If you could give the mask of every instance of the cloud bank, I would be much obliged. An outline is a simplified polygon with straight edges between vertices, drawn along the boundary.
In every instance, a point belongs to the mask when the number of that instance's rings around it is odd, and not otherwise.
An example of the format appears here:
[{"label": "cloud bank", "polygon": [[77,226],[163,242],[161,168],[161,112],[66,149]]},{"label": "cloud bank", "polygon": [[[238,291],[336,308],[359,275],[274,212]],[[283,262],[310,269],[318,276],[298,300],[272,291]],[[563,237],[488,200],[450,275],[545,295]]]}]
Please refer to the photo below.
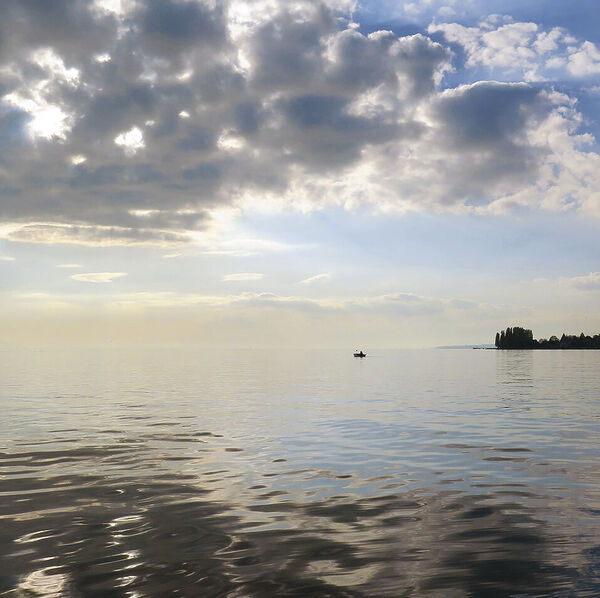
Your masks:
[{"label": "cloud bank", "polygon": [[322,273],[304,279],[298,282],[298,284],[302,284],[306,285],[315,283],[323,281],[330,280],[332,275],[329,273]]},{"label": "cloud bank", "polygon": [[593,291],[600,290],[600,272],[592,272],[587,275],[568,278],[564,277],[560,279],[560,284],[565,284],[576,289],[586,291]]},{"label": "cloud bank", "polygon": [[70,279],[82,282],[95,283],[109,283],[114,281],[115,279],[127,276],[127,273],[117,272],[100,272],[96,273],[84,273],[71,275]]},{"label": "cloud bank", "polygon": [[442,84],[455,59],[449,45],[420,34],[403,37],[384,30],[365,35],[357,31],[349,2],[153,0],[133,2],[6,0],[0,25],[0,218],[12,226],[5,236],[15,241],[99,245],[176,245],[189,243],[210,226],[214,211],[229,205],[255,206],[267,201],[311,210],[327,204],[350,208],[366,204],[382,210],[406,210],[503,212],[521,206],[556,210],[573,209],[600,216],[599,156],[588,148],[593,140],[583,129],[575,99],[531,82],[558,68],[580,78],[599,72],[600,54],[590,41],[572,40],[564,30],[541,31],[535,24],[498,21],[471,28],[456,24],[434,25],[429,31],[465,48],[468,65],[511,66],[523,74],[524,82],[479,81],[448,89]]},{"label": "cloud bank", "polygon": [[482,303],[463,299],[431,297],[402,292],[379,295],[343,298],[317,298],[294,295],[282,295],[270,292],[245,292],[234,295],[202,295],[190,293],[158,292],[139,292],[116,296],[110,300],[110,306],[116,309],[177,308],[203,307],[210,308],[234,308],[239,310],[254,309],[272,309],[329,314],[384,314],[397,317],[426,317],[434,315],[450,315],[458,312],[476,314],[480,316],[496,316],[524,309],[520,307]]},{"label": "cloud bank", "polygon": [[221,279],[225,282],[236,282],[253,281],[260,280],[264,278],[264,274],[258,273],[246,272],[248,273],[237,273],[226,275]]}]

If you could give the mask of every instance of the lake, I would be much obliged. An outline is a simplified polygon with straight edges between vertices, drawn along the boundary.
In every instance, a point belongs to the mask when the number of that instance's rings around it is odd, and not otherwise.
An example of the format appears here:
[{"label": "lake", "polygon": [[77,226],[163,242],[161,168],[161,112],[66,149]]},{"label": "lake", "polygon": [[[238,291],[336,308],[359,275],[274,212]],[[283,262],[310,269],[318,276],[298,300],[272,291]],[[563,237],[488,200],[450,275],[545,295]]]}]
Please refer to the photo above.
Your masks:
[{"label": "lake", "polygon": [[354,359],[349,351],[216,351],[149,349],[23,350],[0,352],[0,596],[61,597],[226,596],[230,598],[288,596],[461,598],[466,597],[596,597],[600,595],[600,351],[492,351],[478,350],[369,351],[366,360]]}]

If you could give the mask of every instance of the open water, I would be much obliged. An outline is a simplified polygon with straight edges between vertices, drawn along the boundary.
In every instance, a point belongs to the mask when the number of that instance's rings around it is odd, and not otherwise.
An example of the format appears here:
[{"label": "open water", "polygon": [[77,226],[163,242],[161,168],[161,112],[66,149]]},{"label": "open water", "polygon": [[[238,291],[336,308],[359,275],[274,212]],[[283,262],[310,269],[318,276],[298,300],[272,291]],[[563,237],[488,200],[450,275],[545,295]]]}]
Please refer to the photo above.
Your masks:
[{"label": "open water", "polygon": [[600,351],[518,351],[450,350],[373,352],[364,360],[353,359],[351,352],[116,350],[0,352],[0,595],[11,597],[67,597],[224,596],[233,598],[290,596],[463,598],[600,597]]}]

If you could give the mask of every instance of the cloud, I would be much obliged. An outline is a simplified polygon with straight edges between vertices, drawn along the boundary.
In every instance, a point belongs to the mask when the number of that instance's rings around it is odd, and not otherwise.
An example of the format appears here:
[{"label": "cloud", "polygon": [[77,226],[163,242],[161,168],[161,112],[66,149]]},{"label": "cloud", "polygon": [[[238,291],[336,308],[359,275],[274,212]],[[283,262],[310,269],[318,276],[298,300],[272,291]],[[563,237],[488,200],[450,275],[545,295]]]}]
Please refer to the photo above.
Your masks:
[{"label": "cloud", "polygon": [[331,274],[329,273],[320,273],[322,274],[315,275],[311,277],[304,279],[298,282],[298,284],[311,284],[317,282],[331,279]]},{"label": "cloud", "polygon": [[145,146],[142,132],[138,127],[134,127],[128,131],[124,131],[115,137],[115,144],[123,148],[127,155],[132,155]]},{"label": "cloud", "polygon": [[202,248],[204,253],[218,255],[225,255],[233,257],[248,257],[267,252],[275,252],[295,250],[302,248],[301,246],[284,243],[268,239],[250,238],[200,238],[198,241]]},{"label": "cloud", "polygon": [[530,81],[553,80],[567,76],[580,77],[600,74],[600,50],[591,42],[574,38],[565,28],[557,27],[547,30],[532,22],[515,22],[508,16],[493,15],[474,27],[468,27],[455,23],[432,23],[428,29],[431,34],[440,33],[450,42],[460,45],[466,53],[466,66],[472,68],[480,66],[486,67],[496,74],[516,75]]},{"label": "cloud", "polygon": [[246,292],[235,294],[209,295],[168,291],[122,293],[112,292],[78,294],[76,298],[71,294],[28,293],[12,296],[19,301],[25,299],[46,303],[72,302],[74,308],[93,309],[95,314],[99,310],[137,312],[158,309],[165,315],[167,310],[183,310],[198,317],[207,310],[215,310],[233,317],[237,314],[258,310],[275,310],[283,312],[309,313],[314,315],[351,316],[361,319],[365,316],[378,316],[405,319],[426,320],[432,316],[454,318],[491,318],[496,320],[525,314],[530,315],[531,311],[523,306],[486,304],[464,299],[432,297],[403,292],[366,296],[313,298],[300,295],[282,295],[271,292]]},{"label": "cloud", "polygon": [[68,263],[64,264],[57,264],[56,268],[57,267],[62,268],[73,269],[82,268],[83,266],[84,265],[73,263]]},{"label": "cloud", "polygon": [[589,75],[596,75],[600,74],[600,50],[596,45],[589,41],[585,41],[570,53],[568,57],[568,69],[571,74],[582,77]]},{"label": "cloud", "polygon": [[312,298],[294,295],[280,295],[270,292],[255,293],[246,292],[235,295],[204,295],[189,293],[159,292],[137,292],[110,297],[110,304],[114,309],[137,310],[158,308],[187,309],[205,308],[218,310],[226,308],[229,314],[233,310],[275,310],[339,316],[346,315],[362,316],[377,315],[399,318],[421,319],[433,316],[455,317],[462,318],[468,312],[472,317],[493,318],[504,318],[508,315],[528,313],[525,308],[506,305],[490,305],[462,299],[453,298],[449,299],[423,296],[410,293],[392,293],[383,295],[341,298]]},{"label": "cloud", "polygon": [[[249,210],[266,202],[309,210],[332,204],[350,209],[364,205],[383,210],[477,211],[502,212],[523,205],[548,209],[579,209],[598,216],[598,154],[581,148],[592,141],[572,98],[530,85],[482,82],[445,90],[444,77],[458,62],[448,44],[458,44],[466,50],[467,66],[511,73],[528,81],[563,75],[586,77],[599,73],[600,57],[593,43],[575,39],[565,31],[495,18],[473,28],[453,23],[431,25],[430,33],[445,41],[441,44],[424,35],[399,36],[388,30],[362,34],[353,21],[354,3],[270,0],[258,3],[175,0],[142,0],[107,9],[107,2],[26,2],[6,0],[0,25],[0,219],[20,226],[4,237],[24,242],[102,245],[175,245],[194,242],[214,226],[214,214],[226,207],[241,206]],[[217,251],[244,252],[236,247]],[[455,1],[445,8],[461,9]],[[433,1],[431,10],[444,7]]]},{"label": "cloud", "polygon": [[416,295],[411,293],[393,293],[380,296],[352,299],[345,302],[346,309],[363,311],[365,310],[370,311],[374,310],[393,313],[397,315],[407,315],[416,316],[440,314],[450,305],[448,301]]},{"label": "cloud", "polygon": [[227,282],[250,281],[260,280],[264,278],[264,274],[260,273],[233,273],[235,274],[230,274],[223,277],[221,281]]},{"label": "cloud", "polygon": [[84,273],[71,275],[70,278],[74,280],[82,282],[97,283],[109,283],[118,278],[122,277],[127,276],[127,273],[117,272],[118,273],[110,272],[100,272],[98,273]]},{"label": "cloud", "polygon": [[139,292],[135,293],[123,294],[112,298],[111,305],[117,308],[139,309],[141,308],[164,307],[181,308],[194,307],[221,308],[225,307],[248,308],[266,308],[297,309],[303,311],[328,311],[341,309],[342,305],[338,301],[332,300],[316,300],[304,297],[288,296],[282,296],[272,293],[256,293],[246,292],[235,295],[203,295],[188,293],[160,292]]},{"label": "cloud", "polygon": [[81,225],[42,223],[34,223],[26,225],[17,225],[11,228],[5,235],[8,240],[31,243],[51,243],[72,244],[96,246],[150,245],[159,245],[168,246],[186,244],[191,242],[191,238],[186,233],[173,231],[120,227],[110,227]]},{"label": "cloud", "polygon": [[15,261],[15,258],[10,256],[0,256],[0,261],[11,262],[11,261]]},{"label": "cloud", "polygon": [[600,290],[600,272],[592,272],[587,275],[568,278],[564,277],[559,280],[561,284],[567,285],[579,290],[590,291]]}]

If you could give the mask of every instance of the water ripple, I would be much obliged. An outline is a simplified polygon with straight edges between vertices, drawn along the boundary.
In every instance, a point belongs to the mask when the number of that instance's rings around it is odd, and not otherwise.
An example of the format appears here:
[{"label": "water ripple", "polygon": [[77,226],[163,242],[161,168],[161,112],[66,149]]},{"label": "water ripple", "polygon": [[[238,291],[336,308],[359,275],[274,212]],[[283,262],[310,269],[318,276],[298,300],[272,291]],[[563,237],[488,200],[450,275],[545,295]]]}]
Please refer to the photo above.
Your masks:
[{"label": "water ripple", "polygon": [[[40,352],[5,364],[1,404],[4,421],[0,457],[0,595],[14,597],[60,597],[225,596],[233,598],[311,595],[337,597],[398,596],[434,598],[491,597],[580,597],[600,595],[600,477],[598,469],[599,357],[495,352],[422,352],[382,355],[358,367],[334,355],[254,358],[243,355],[202,356],[153,354],[135,355],[72,355],[59,361]],[[100,360],[109,380],[92,376]],[[571,360],[576,380],[561,360]]]}]

